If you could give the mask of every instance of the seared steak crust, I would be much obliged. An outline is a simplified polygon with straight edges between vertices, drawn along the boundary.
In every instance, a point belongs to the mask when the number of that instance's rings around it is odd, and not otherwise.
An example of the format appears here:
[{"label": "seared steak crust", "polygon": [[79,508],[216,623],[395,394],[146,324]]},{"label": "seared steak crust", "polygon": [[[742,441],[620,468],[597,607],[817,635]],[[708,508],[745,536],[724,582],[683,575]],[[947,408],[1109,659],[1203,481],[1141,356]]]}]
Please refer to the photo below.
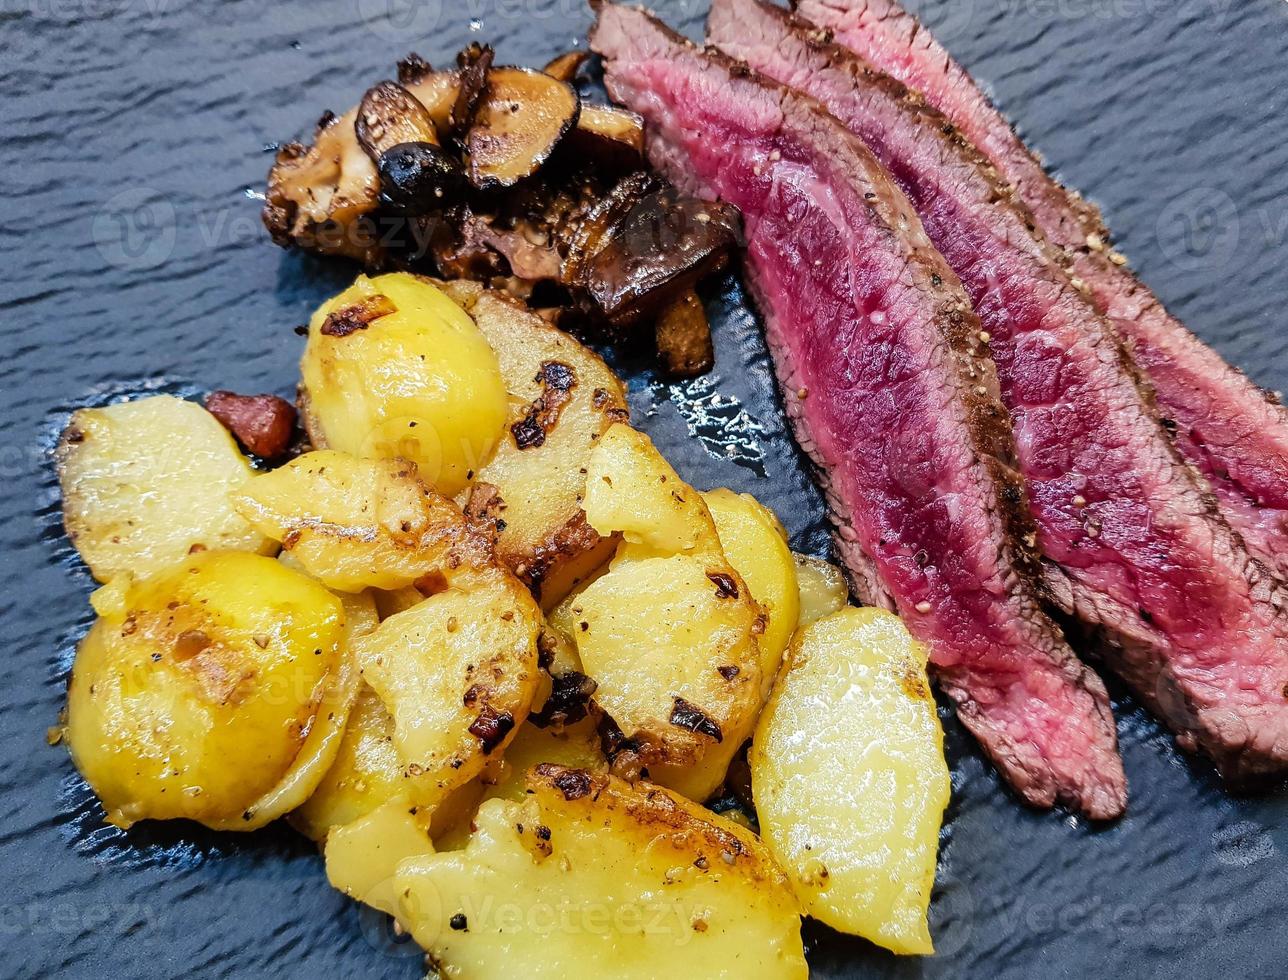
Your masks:
[{"label": "seared steak crust", "polygon": [[893,605],[930,649],[937,676],[966,723],[1017,791],[1037,806],[1062,801],[1096,818],[1115,817],[1125,805],[1125,782],[1103,683],[1075,658],[1039,601],[1038,565],[1024,539],[1034,540],[1023,487],[1015,471],[1012,434],[978,320],[956,276],[931,246],[908,202],[865,148],[812,100],[758,78],[721,56],[704,53],[639,10],[605,4],[591,35],[592,47],[604,56],[608,91],[646,118],[650,158],[688,191],[736,204],[743,212],[747,241],[746,277],[761,309],[786,407],[800,442],[818,467],[836,528],[840,552],[863,599]]},{"label": "seared steak crust", "polygon": [[847,51],[828,42],[825,32],[759,0],[715,0],[709,22],[709,38],[769,76],[814,95],[868,144],[910,196],[930,237],[962,279],[992,340],[1003,398],[1013,415],[1021,471],[1027,480],[1050,589],[1060,605],[1113,646],[1110,663],[1174,729],[1182,746],[1206,750],[1226,776],[1239,780],[1288,769],[1288,622],[1278,607],[1277,585],[1219,514],[1205,486],[1176,452],[1115,330],[1071,281],[1051,247],[1032,231],[1032,216],[983,158],[944,117],[899,83]]},{"label": "seared steak crust", "polygon": [[1110,236],[1097,209],[1052,178],[970,76],[896,0],[796,0],[801,15],[832,32],[836,41],[922,94],[987,157],[1003,179],[1013,184],[1043,235],[1064,251],[1063,260],[1130,344],[1136,361],[1155,391],[1160,413],[1174,425],[1175,442],[1183,455],[1209,481],[1226,518],[1243,539],[1251,554],[1288,580],[1288,415],[1277,396],[1262,390],[1182,325],[1109,247]]}]

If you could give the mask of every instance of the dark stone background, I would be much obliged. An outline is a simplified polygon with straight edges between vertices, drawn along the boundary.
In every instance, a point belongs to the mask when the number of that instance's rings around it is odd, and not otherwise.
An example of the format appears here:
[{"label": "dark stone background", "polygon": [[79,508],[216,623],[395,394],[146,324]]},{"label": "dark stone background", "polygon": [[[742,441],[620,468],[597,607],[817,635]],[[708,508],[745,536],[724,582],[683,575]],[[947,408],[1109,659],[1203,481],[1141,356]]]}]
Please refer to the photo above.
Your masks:
[{"label": "dark stone background", "polygon": [[[420,976],[420,958],[327,886],[312,847],[281,828],[241,838],[178,826],[140,827],[127,835],[108,827],[63,750],[44,743],[61,705],[74,642],[87,626],[90,580],[62,539],[47,450],[70,408],[146,388],[292,391],[301,341],[290,330],[354,270],[278,251],[259,229],[257,199],[272,142],[308,132],[323,107],[343,110],[411,48],[440,63],[471,37],[492,40],[506,61],[537,63],[580,40],[590,16],[577,0],[336,0],[200,3],[177,0],[0,0],[0,333],[7,345],[0,374],[0,884],[0,975],[15,977]],[[1288,76],[1288,4],[1280,0],[924,0],[916,5],[1066,179],[1100,202],[1142,274],[1193,328],[1269,387],[1288,386],[1282,311],[1288,301],[1288,143],[1282,135]],[[1117,703],[1133,797],[1129,816],[1106,830],[1016,806],[952,720],[946,723],[955,786],[933,915],[940,956],[897,961],[864,943],[808,928],[817,976],[1197,977],[1281,975],[1288,952],[1284,798],[1231,799],[1125,697]],[[675,389],[655,382],[646,366],[626,362],[636,417],[691,482],[753,491],[778,511],[803,549],[825,550],[819,502],[785,433],[757,330],[733,276],[712,292],[720,361],[711,377]],[[658,7],[695,35],[706,4],[676,0]]]}]

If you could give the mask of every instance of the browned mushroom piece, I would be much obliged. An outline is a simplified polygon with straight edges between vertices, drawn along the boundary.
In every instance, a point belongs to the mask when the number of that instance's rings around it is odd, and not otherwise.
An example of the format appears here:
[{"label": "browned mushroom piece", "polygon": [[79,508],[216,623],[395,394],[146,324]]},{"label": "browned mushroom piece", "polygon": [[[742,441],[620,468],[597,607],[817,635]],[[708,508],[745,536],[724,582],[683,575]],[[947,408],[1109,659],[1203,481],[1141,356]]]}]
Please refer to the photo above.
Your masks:
[{"label": "browned mushroom piece", "polygon": [[649,174],[635,173],[621,180],[615,188],[591,207],[562,243],[564,281],[581,292],[612,325],[627,326],[660,312],[706,275],[722,267],[738,239],[738,213],[732,206],[685,197]]},{"label": "browned mushroom piece", "polygon": [[[400,62],[400,83],[425,107],[434,124],[440,139],[451,132],[453,114],[461,86],[460,72],[455,70],[408,72]],[[405,73],[409,80],[402,83],[401,77]]]},{"label": "browned mushroom piece", "polygon": [[572,50],[562,53],[550,61],[541,71],[561,82],[572,83],[580,68],[589,57],[589,52]]},{"label": "browned mushroom piece", "polygon": [[710,328],[701,300],[693,290],[689,289],[663,309],[656,320],[655,331],[657,348],[664,372],[671,377],[680,378],[695,377],[708,371],[714,366],[714,351]]},{"label": "browned mushroom piece", "polygon": [[477,110],[465,140],[470,180],[478,188],[488,190],[510,187],[537,171],[577,121],[580,105],[575,88],[540,72],[521,68],[499,68],[489,72],[486,93]]},{"label": "browned mushroom piece", "polygon": [[454,140],[462,140],[472,124],[486,92],[494,54],[492,47],[475,42],[458,54],[457,88],[451,114],[450,133]]},{"label": "browned mushroom piece", "polygon": [[442,210],[465,184],[465,177],[459,161],[440,146],[424,142],[412,142],[393,146],[382,154],[378,163],[381,205],[387,212],[409,216],[430,214]]},{"label": "browned mushroom piece", "polygon": [[372,161],[377,163],[385,152],[400,144],[420,143],[437,146],[440,142],[434,122],[425,106],[407,89],[393,81],[382,81],[366,92],[358,108],[354,124],[357,140]]},{"label": "browned mushroom piece", "polygon": [[568,134],[565,152],[615,172],[623,172],[642,167],[644,160],[644,125],[642,117],[625,109],[583,103],[576,127]]},{"label": "browned mushroom piece", "polygon": [[663,186],[661,180],[652,174],[642,171],[637,171],[620,180],[611,190],[594,200],[578,215],[566,223],[560,243],[562,259],[561,280],[572,287],[584,287],[589,264],[607,242],[620,223],[646,194]]}]

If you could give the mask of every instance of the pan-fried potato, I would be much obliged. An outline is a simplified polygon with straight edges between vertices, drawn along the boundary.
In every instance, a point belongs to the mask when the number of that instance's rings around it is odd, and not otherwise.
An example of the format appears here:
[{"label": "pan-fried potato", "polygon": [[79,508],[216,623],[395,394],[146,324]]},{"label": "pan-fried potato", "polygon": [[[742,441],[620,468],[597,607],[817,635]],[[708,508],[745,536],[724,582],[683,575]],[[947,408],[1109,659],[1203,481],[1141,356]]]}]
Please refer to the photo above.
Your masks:
[{"label": "pan-fried potato", "polygon": [[[787,645],[795,629],[799,611],[799,591],[792,554],[786,542],[786,534],[774,514],[749,495],[718,489],[701,494],[716,525],[722,549],[741,576],[768,620],[758,642],[761,676],[760,703],[767,699]],[[757,715],[749,715],[741,726],[725,734],[724,741],[709,747],[700,760],[690,766],[656,765],[650,768],[650,779],[701,803],[710,797],[723,782],[732,760],[752,733]]]},{"label": "pan-fried potato", "polygon": [[785,533],[774,513],[749,494],[739,494],[727,489],[717,489],[702,494],[716,526],[722,549],[748,586],[753,597],[760,605],[768,620],[759,642],[762,678],[762,694],[767,697],[787,646],[796,628],[800,606],[800,591],[793,554],[788,546]]},{"label": "pan-fried potato", "polygon": [[639,749],[641,763],[691,766],[728,735],[747,730],[761,704],[761,682],[758,642],[766,619],[741,578],[722,552],[714,523],[700,495],[683,482],[646,437],[622,424],[607,431],[589,460],[585,504],[588,521],[601,533],[622,532],[624,539],[608,571],[567,600],[570,607],[555,618],[573,624],[570,632],[586,674],[596,682],[595,700]]},{"label": "pan-fried potato", "polygon": [[359,682],[359,690],[336,757],[311,796],[290,815],[290,822],[302,833],[316,841],[322,841],[333,828],[351,825],[391,801],[401,801],[427,819],[430,835],[436,837],[451,830],[473,813],[485,789],[480,779],[451,793],[436,808],[417,807],[411,802],[413,786],[407,768],[395,746],[393,721],[377,694],[367,684]]},{"label": "pan-fried potato", "polygon": [[540,611],[525,588],[500,566],[477,570],[468,588],[452,586],[383,621],[376,631],[356,643],[352,653],[365,681],[376,691],[394,721],[394,743],[410,777],[412,801],[431,808],[481,772],[492,752],[502,752],[529,713],[539,678],[537,640],[541,625]]},{"label": "pan-fried potato", "polygon": [[611,557],[616,541],[610,536],[602,536],[587,524],[581,504],[587,461],[598,440],[612,424],[628,419],[624,390],[619,379],[596,354],[539,317],[490,291],[465,299],[477,325],[496,354],[510,395],[510,421],[493,457],[478,473],[475,493],[466,510],[500,519],[497,556],[531,587],[546,608],[550,608],[580,580]]},{"label": "pan-fried potato", "polygon": [[385,590],[400,590],[473,554],[475,561],[490,561],[482,533],[470,527],[455,504],[426,487],[419,479],[415,465],[403,460],[362,459],[329,449],[306,454],[271,472],[258,476],[233,495],[233,506],[260,531],[283,544],[309,572],[331,588],[353,592],[369,587]]},{"label": "pan-fried potato", "polygon": [[752,833],[665,790],[643,783],[633,786],[611,776],[544,764],[531,772],[526,803],[498,799],[485,802],[475,819],[477,829],[465,849],[403,861],[396,876],[401,919],[446,975],[486,978],[512,977],[518,963],[527,977],[607,976],[648,980],[661,976],[806,978],[796,902],[784,877]]},{"label": "pan-fried potato", "polygon": [[313,840],[323,840],[331,828],[349,824],[371,812],[389,800],[399,796],[409,797],[405,767],[394,746],[392,721],[378,695],[365,684],[361,684],[336,757],[311,796],[291,814],[291,824]]},{"label": "pan-fried potato", "polygon": [[939,830],[950,787],[938,718],[926,674],[926,654],[897,617],[880,610],[848,608],[804,628],[792,642],[788,665],[760,721],[750,755],[753,791],[764,842],[788,874],[806,912],[836,929],[862,936],[897,953],[921,954],[933,952],[926,917],[935,871]]},{"label": "pan-fried potato", "polygon": [[270,554],[276,547],[235,512],[227,500],[228,492],[249,480],[254,473],[227,430],[201,406],[164,394],[135,401],[75,411],[55,453],[63,497],[64,519],[68,535],[97,580],[104,582],[125,571],[144,578],[199,550],[239,550]]},{"label": "pan-fried potato", "polygon": [[394,877],[401,861],[434,854],[426,816],[400,798],[386,803],[348,824],[332,829],[327,836],[324,850],[326,873],[332,886],[352,898],[392,915],[399,914]]},{"label": "pan-fried potato", "polygon": [[459,789],[447,803],[455,803],[459,795],[462,799],[454,814],[443,812],[450,808],[447,804],[435,811],[433,834],[436,851],[464,849],[470,837],[472,820],[478,807],[488,800],[498,798],[520,802],[527,798],[527,774],[533,767],[545,763],[597,772],[607,772],[608,764],[600,743],[595,717],[589,715],[576,723],[558,727],[541,728],[529,721],[520,727],[514,739],[506,749],[501,764],[486,772],[467,788],[475,788],[476,793],[468,803]]},{"label": "pan-fried potato", "polygon": [[354,688],[342,652],[345,624],[342,602],[318,583],[268,557],[237,552],[203,552],[154,577],[136,582],[119,578],[96,593],[92,600],[99,617],[78,650],[69,690],[67,736],[75,763],[105,805],[109,821],[124,828],[141,819],[191,818],[217,829],[253,830],[284,812],[317,785],[334,757]]},{"label": "pan-fried potato", "polygon": [[404,458],[417,462],[423,479],[447,497],[459,493],[493,452],[502,435],[508,407],[505,386],[495,354],[469,316],[430,281],[404,272],[371,277],[359,276],[353,285],[318,309],[311,320],[301,371],[308,404],[305,420],[314,445],[372,458]]},{"label": "pan-fried potato", "polygon": [[849,599],[848,587],[843,573],[837,566],[821,559],[794,553],[799,591],[799,609],[798,626],[803,628],[845,607]]}]

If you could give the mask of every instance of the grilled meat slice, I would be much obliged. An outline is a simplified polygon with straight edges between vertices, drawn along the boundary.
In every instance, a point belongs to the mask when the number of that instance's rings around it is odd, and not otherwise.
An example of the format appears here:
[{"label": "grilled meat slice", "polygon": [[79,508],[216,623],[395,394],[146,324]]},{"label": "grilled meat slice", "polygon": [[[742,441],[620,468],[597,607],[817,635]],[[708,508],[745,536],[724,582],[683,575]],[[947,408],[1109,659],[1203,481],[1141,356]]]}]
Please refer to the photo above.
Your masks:
[{"label": "grilled meat slice", "polygon": [[896,608],[929,647],[940,684],[957,704],[959,715],[1016,790],[1031,803],[1047,807],[1060,800],[1098,819],[1116,816],[1124,806],[1126,788],[1104,685],[1072,653],[1038,601],[1034,557],[1023,541],[1031,532],[1023,488],[1014,470],[1012,434],[975,316],[957,278],[931,246],[908,202],[865,148],[810,99],[754,77],[723,57],[705,54],[640,10],[603,4],[590,38],[605,60],[606,82],[613,97],[645,116],[649,158],[686,191],[736,204],[745,218],[747,278],[763,315],[784,399],[799,440],[817,466],[837,530],[837,545],[862,599]]},{"label": "grilled meat slice", "polygon": [[1097,209],[1047,175],[1039,158],[1028,149],[966,71],[894,0],[798,0],[799,13],[834,34],[834,40],[919,92],[989,159],[1003,179],[1012,183],[1043,235],[1065,251],[1066,262],[1132,346],[1134,357],[1154,389],[1159,410],[1174,426],[1175,441],[1184,456],[1208,480],[1229,523],[1242,535],[1250,553],[1288,580],[1288,415],[1277,396],[1262,390],[1182,325],[1109,247],[1110,236]]},{"label": "grilled meat slice", "polygon": [[1108,642],[1110,663],[1172,727],[1183,747],[1204,749],[1231,780],[1263,776],[1288,770],[1288,621],[1280,610],[1277,582],[1246,551],[1195,474],[1180,458],[1138,380],[1136,369],[1113,327],[1073,284],[1051,248],[1031,230],[1031,217],[979,154],[942,116],[897,82],[826,39],[817,28],[759,0],[715,0],[708,24],[709,38],[760,72],[815,96],[872,149],[908,194],[930,238],[961,278],[990,337],[1004,401],[1013,415],[1021,471],[1027,481],[1050,588],[1065,610]]}]

